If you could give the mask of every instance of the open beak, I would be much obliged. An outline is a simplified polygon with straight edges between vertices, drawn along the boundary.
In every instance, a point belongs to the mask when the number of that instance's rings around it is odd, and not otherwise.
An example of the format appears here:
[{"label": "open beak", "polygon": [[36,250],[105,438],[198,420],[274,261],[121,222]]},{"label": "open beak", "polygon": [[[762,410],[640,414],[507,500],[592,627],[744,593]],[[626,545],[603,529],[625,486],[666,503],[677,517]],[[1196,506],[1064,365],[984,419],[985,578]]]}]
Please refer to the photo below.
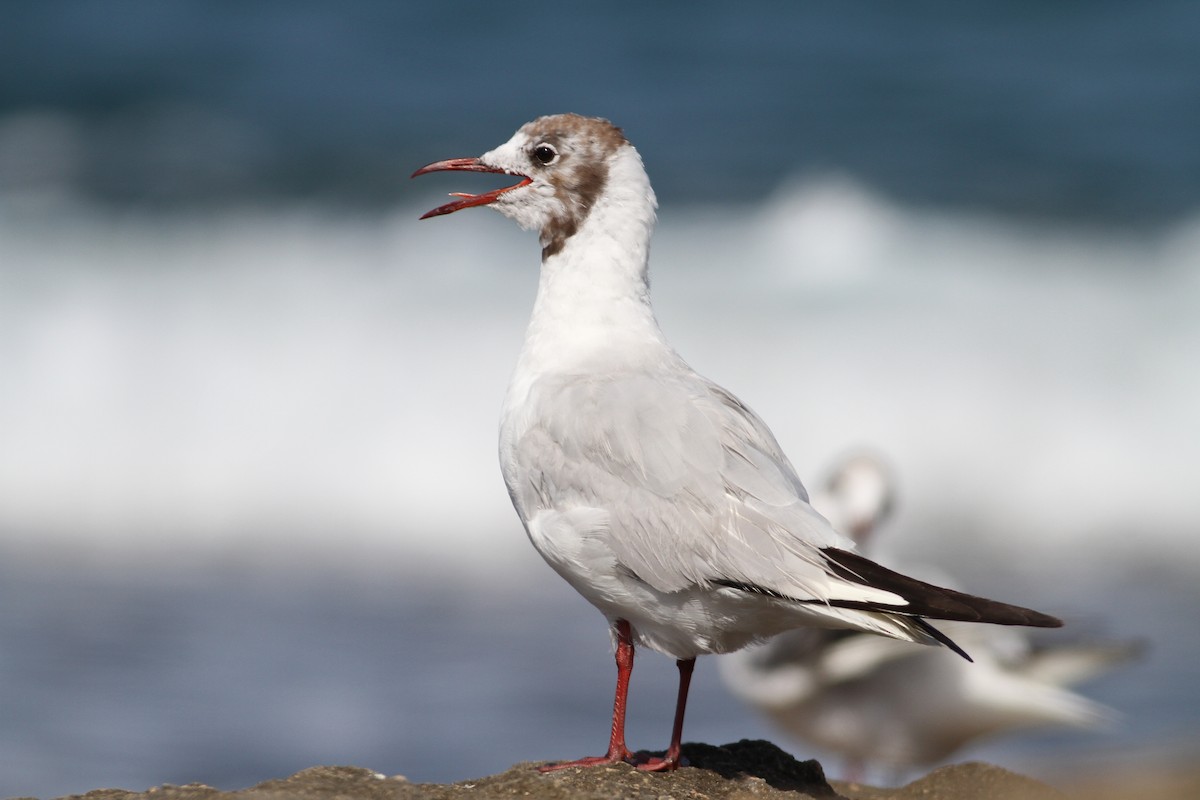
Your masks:
[{"label": "open beak", "polygon": [[490,204],[506,192],[529,185],[533,182],[529,177],[483,164],[478,158],[457,158],[432,163],[417,170],[410,177],[414,178],[420,175],[440,171],[471,171],[514,175],[522,179],[519,183],[476,195],[455,192],[450,194],[459,199],[438,207],[422,215],[421,219],[452,213],[468,207]]}]

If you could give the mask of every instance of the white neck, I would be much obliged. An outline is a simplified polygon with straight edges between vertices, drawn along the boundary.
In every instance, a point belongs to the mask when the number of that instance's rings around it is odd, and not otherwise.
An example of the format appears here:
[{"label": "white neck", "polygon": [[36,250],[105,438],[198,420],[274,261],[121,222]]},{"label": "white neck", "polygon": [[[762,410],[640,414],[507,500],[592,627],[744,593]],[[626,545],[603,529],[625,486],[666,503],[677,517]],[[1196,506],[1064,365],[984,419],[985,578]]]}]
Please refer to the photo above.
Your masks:
[{"label": "white neck", "polygon": [[610,160],[607,184],[584,221],[559,251],[543,259],[537,297],[513,385],[546,372],[568,371],[584,373],[622,365],[630,366],[670,351],[662,335],[650,305],[648,275],[649,242],[655,219],[656,201],[637,152],[632,146],[623,146]]}]

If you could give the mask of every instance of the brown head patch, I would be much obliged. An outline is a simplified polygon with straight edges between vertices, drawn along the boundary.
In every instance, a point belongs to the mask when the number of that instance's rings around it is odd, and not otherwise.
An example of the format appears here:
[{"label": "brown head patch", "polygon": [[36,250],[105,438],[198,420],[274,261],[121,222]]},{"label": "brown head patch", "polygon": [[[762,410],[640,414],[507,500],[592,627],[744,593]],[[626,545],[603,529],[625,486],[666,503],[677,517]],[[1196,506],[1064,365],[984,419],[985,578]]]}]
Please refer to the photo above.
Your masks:
[{"label": "brown head patch", "polygon": [[543,143],[551,145],[559,155],[555,162],[547,166],[548,178],[563,209],[542,228],[543,259],[559,252],[584,221],[607,184],[609,156],[628,143],[621,130],[606,120],[571,114],[564,114],[538,118],[522,127],[531,148]]}]

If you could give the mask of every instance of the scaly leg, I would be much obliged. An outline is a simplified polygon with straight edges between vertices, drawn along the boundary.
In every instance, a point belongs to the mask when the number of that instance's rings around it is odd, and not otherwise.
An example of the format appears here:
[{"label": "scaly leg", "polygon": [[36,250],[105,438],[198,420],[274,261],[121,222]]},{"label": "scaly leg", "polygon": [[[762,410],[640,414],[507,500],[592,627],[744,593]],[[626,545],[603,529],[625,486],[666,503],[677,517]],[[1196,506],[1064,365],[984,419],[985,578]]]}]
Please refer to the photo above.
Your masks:
[{"label": "scaly leg", "polygon": [[632,762],[634,757],[625,744],[624,731],[628,690],[634,657],[634,649],[630,624],[625,620],[617,620],[615,626],[617,637],[617,645],[615,658],[617,669],[617,681],[609,746],[605,756],[587,757],[575,761],[539,766],[539,771],[548,772],[573,767],[585,767],[624,762]]},{"label": "scaly leg", "polygon": [[676,661],[679,672],[679,687],[671,741],[664,759],[653,758],[637,765],[638,770],[651,771],[669,771],[677,769],[681,764],[681,743],[684,718],[690,682],[695,663],[695,658]]}]

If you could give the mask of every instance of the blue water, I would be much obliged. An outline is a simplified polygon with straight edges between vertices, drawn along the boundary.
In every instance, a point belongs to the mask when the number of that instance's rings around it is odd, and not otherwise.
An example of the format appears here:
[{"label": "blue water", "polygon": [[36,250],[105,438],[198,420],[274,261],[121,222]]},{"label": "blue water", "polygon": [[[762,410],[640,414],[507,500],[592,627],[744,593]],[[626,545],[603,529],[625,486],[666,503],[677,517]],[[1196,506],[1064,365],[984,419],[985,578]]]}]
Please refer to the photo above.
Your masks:
[{"label": "blue water", "polygon": [[[1011,2],[970,9],[951,2],[767,3],[750,9],[718,3],[612,3],[577,9],[541,2],[517,10],[477,0],[446,5],[369,0],[339,5],[301,0],[258,0],[246,3],[15,0],[5,4],[0,32],[0,122],[38,114],[35,143],[65,151],[58,163],[10,165],[26,181],[59,180],[110,203],[224,202],[233,197],[315,197],[353,203],[389,203],[404,195],[412,165],[491,148],[497,135],[535,116],[567,110],[610,117],[625,128],[647,158],[663,200],[725,202],[761,196],[787,177],[832,171],[848,174],[906,202],[979,207],[1011,214],[1150,223],[1190,212],[1200,201],[1200,52],[1200,10],[1187,1],[1076,3]],[[0,158],[11,152],[13,131],[0,129]]]},{"label": "blue water", "polygon": [[[536,287],[537,242],[486,210],[418,223],[454,184],[446,177],[407,181],[416,165],[491,149],[531,116],[567,109],[610,116],[641,150],[663,203],[652,255],[656,309],[668,336],[696,368],[734,390],[768,420],[806,482],[846,449],[869,444],[885,454],[899,473],[900,508],[886,550],[948,570],[964,587],[1067,616],[1068,634],[1148,641],[1145,658],[1084,687],[1124,716],[1112,732],[1015,738],[966,754],[1047,776],[1200,751],[1197,508],[1200,409],[1200,10],[1192,4],[775,4],[750,12],[693,4],[609,4],[603,11],[487,4],[7,2],[0,17],[0,796],[197,781],[234,789],[320,763],[352,763],[425,781],[477,777],[521,760],[585,755],[604,745],[613,671],[602,619],[536,558],[513,514],[495,466],[496,417]],[[686,737],[711,742],[777,734],[733,700],[701,661]],[[635,747],[665,746],[675,675],[669,660],[646,653],[636,671],[630,736]]]}]

